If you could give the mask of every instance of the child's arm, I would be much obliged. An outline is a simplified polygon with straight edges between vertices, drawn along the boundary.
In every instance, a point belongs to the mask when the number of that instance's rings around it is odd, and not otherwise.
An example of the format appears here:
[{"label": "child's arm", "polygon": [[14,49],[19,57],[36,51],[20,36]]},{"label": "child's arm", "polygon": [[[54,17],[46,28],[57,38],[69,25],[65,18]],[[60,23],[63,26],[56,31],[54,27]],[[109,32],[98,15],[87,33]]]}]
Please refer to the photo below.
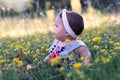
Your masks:
[{"label": "child's arm", "polygon": [[90,62],[90,58],[91,56],[90,52],[86,46],[83,46],[79,47],[79,48],[75,50],[75,52],[78,56],[79,57],[83,58],[83,66],[87,66]]}]

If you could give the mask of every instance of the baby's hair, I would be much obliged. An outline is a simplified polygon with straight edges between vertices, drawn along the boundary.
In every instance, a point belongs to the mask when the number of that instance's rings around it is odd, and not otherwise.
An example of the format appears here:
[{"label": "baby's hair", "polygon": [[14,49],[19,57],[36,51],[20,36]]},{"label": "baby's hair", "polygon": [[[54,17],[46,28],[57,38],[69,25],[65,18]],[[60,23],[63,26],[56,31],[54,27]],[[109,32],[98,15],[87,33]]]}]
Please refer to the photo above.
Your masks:
[{"label": "baby's hair", "polygon": [[[72,29],[77,36],[81,34],[83,31],[84,27],[84,23],[83,19],[81,15],[75,12],[71,11],[67,11],[66,13],[68,21],[69,24]],[[61,11],[58,15],[60,16],[61,19],[62,17],[62,13]]]}]

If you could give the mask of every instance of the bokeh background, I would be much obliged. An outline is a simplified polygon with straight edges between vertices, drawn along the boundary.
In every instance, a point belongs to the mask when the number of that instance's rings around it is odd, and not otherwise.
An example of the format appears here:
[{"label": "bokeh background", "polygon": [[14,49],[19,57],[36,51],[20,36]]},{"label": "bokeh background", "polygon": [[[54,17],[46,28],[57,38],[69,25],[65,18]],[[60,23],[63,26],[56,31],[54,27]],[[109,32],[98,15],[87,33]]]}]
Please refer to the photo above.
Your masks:
[{"label": "bokeh background", "polygon": [[[7,0],[0,0],[0,30],[1,28],[0,33],[1,36],[8,35],[12,36],[19,35],[31,34],[35,32],[45,32],[51,30],[53,30],[54,24],[54,20],[56,15],[61,9],[65,8],[69,10],[75,11],[83,15],[83,17],[85,21],[85,26],[86,28],[90,26],[91,27],[95,27],[99,25],[99,24],[103,24],[106,21],[111,23],[111,21],[116,23],[119,22],[118,18],[119,20],[120,5],[120,1],[118,0],[80,0],[42,0],[11,0],[13,1]],[[7,27],[7,31],[6,29]]]},{"label": "bokeh background", "polygon": [[[0,80],[120,80],[120,24],[120,0],[0,0]],[[63,8],[77,12],[82,15],[84,20],[85,26],[85,28],[83,32],[84,33],[79,36],[78,35],[78,39],[84,41],[85,43],[88,47],[91,53],[91,59],[90,63],[87,67],[83,67],[83,65],[82,61],[89,58],[89,56],[85,57],[78,58],[76,59],[74,54],[69,55],[69,63],[68,60],[63,60],[59,57],[56,58],[51,60],[51,64],[48,64],[41,61],[48,55],[49,48],[52,43],[54,39],[54,34],[53,36],[54,28],[54,21],[56,16],[59,11],[63,9]],[[53,66],[53,65],[59,62],[61,63],[61,67],[59,68]]]}]

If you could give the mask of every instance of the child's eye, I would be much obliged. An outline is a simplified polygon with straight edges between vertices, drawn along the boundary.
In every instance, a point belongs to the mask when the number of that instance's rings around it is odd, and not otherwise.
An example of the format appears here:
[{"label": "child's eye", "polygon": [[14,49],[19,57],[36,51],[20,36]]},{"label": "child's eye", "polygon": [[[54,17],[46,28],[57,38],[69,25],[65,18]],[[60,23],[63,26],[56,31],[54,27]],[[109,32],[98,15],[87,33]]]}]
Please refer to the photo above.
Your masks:
[{"label": "child's eye", "polygon": [[58,27],[57,25],[56,27]]},{"label": "child's eye", "polygon": [[55,27],[59,27],[56,25],[55,23]]}]

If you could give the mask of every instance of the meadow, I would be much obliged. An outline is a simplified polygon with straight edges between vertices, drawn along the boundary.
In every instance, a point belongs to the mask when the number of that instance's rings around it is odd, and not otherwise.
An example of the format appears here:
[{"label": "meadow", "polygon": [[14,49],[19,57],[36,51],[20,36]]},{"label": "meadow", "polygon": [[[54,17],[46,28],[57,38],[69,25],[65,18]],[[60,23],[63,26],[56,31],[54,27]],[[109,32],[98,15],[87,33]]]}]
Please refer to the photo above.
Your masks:
[{"label": "meadow", "polygon": [[[68,64],[66,60],[64,60],[61,67],[57,68],[52,65],[42,62],[44,58],[48,53],[50,45],[51,45],[54,38],[53,32],[55,15],[53,10],[50,10],[46,12],[48,17],[44,17],[40,18],[37,17],[33,19],[24,16],[20,17],[8,18],[0,19],[0,80],[65,80],[115,80],[119,80],[120,78],[120,65],[119,67],[120,61],[120,19],[120,15],[118,14],[101,14],[101,13],[97,11],[93,11],[93,10],[87,13],[82,14],[85,21],[85,29],[83,33],[77,38],[84,41],[89,48],[90,51],[92,55],[90,65],[89,63],[88,68],[82,66],[82,60],[86,59],[85,58],[81,58],[76,61],[73,54],[70,55],[70,58],[73,62],[73,64]],[[56,63],[57,60],[61,61],[61,59],[57,58],[52,63]]]}]

